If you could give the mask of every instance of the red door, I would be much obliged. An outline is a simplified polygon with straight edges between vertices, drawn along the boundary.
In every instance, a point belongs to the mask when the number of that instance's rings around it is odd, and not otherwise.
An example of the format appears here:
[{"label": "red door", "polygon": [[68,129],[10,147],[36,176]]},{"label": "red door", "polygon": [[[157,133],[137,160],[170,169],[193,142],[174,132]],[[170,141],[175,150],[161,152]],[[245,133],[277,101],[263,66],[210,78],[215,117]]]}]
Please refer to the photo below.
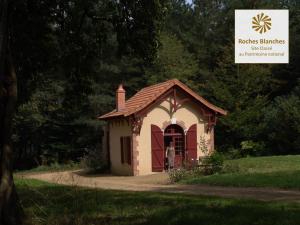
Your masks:
[{"label": "red door", "polygon": [[191,162],[195,160],[197,160],[197,125],[195,124],[188,129],[186,136],[186,148],[187,160]]},{"label": "red door", "polygon": [[165,139],[165,147],[169,146],[170,142],[174,142],[173,143],[175,150],[175,155],[174,166],[175,168],[179,168],[181,167],[183,162],[184,162],[185,157],[184,140],[184,132],[182,128],[178,125],[174,124],[170,125],[165,129],[165,135],[164,133]]},{"label": "red door", "polygon": [[162,172],[164,168],[164,138],[163,133],[159,127],[155,125],[151,125],[151,141],[152,159],[152,171],[155,172]]},{"label": "red door", "polygon": [[179,135],[181,136],[173,136],[173,140],[175,149],[175,168],[179,168],[181,167],[184,160],[184,135]]}]

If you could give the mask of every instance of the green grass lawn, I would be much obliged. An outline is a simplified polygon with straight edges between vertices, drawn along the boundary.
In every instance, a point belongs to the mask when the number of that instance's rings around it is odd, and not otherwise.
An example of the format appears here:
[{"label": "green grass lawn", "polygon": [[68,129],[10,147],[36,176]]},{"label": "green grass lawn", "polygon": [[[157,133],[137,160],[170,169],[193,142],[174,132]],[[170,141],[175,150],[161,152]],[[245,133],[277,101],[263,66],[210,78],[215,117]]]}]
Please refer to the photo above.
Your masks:
[{"label": "green grass lawn", "polygon": [[195,224],[218,225],[295,225],[300,223],[300,204],[295,203],[269,202],[262,202],[251,200],[238,200],[209,197],[193,196],[177,194],[164,194],[145,192],[106,191],[102,190],[88,189],[51,184],[34,180],[16,179],[17,189],[29,223],[35,225],[43,224],[52,225],[107,225],[105,224],[144,225],[150,224],[157,225],[188,225]]},{"label": "green grass lawn", "polygon": [[296,189],[300,189],[300,156],[298,155],[283,156],[261,157],[253,157],[245,158],[234,160],[229,160],[225,161],[225,173],[217,174],[209,176],[190,177],[182,181],[183,183],[194,184],[203,184],[227,186],[267,187],[290,188]]}]

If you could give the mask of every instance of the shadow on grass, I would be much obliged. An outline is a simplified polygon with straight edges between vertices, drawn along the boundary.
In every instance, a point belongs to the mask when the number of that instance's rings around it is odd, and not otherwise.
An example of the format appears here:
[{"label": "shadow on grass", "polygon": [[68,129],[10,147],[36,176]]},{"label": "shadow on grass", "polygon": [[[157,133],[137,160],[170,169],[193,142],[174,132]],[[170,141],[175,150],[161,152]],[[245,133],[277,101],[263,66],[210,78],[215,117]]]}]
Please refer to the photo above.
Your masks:
[{"label": "shadow on grass", "polygon": [[288,170],[286,171],[280,171],[264,173],[239,173],[219,174],[208,176],[196,177],[185,180],[181,183],[194,184],[205,184],[226,186],[249,187],[270,187],[285,188],[300,189],[300,170]]},{"label": "shadow on grass", "polygon": [[245,200],[236,200],[175,194],[163,194],[144,192],[134,192],[112,191],[97,190],[63,186],[51,184],[34,180],[16,180],[18,190],[23,206],[31,224],[40,224],[93,225],[117,224],[132,225],[158,225],[162,224],[179,225],[199,224],[214,225],[240,225],[260,224],[269,225],[288,225],[299,224],[300,220],[300,205],[295,203],[269,203]]}]

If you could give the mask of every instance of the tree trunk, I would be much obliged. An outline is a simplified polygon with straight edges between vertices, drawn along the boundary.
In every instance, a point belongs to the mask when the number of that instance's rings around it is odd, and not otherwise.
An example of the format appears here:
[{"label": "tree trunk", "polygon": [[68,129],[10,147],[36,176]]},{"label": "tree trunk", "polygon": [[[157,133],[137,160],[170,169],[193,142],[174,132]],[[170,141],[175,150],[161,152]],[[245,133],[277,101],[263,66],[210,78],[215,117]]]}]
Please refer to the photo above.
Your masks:
[{"label": "tree trunk", "polygon": [[13,152],[11,140],[13,116],[15,112],[17,97],[17,80],[15,70],[13,64],[9,46],[9,0],[0,0],[0,225],[17,225],[22,224],[22,209],[18,199],[18,197],[14,183],[12,171],[13,171]]}]

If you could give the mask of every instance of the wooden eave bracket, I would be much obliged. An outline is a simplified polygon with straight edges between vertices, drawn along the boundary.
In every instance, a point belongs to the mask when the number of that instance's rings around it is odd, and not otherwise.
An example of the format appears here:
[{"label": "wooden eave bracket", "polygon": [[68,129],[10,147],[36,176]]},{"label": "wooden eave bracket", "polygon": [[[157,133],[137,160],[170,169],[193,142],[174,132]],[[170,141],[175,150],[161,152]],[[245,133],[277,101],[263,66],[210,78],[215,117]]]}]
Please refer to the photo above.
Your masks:
[{"label": "wooden eave bracket", "polygon": [[142,116],[133,116],[129,118],[131,126],[132,131],[134,134],[138,134],[139,135],[141,130],[142,124],[143,126],[143,121],[144,117]]},{"label": "wooden eave bracket", "polygon": [[209,133],[216,124],[217,120],[217,116],[215,112],[215,115],[211,114],[207,115],[208,116],[208,120],[206,132]]},{"label": "wooden eave bracket", "polygon": [[172,90],[173,102],[172,99],[168,100],[168,102],[169,102],[171,106],[170,109],[170,113],[172,114],[174,113],[183,106],[184,103],[190,101],[190,98],[178,99],[177,92],[176,88],[174,87],[173,86]]}]

